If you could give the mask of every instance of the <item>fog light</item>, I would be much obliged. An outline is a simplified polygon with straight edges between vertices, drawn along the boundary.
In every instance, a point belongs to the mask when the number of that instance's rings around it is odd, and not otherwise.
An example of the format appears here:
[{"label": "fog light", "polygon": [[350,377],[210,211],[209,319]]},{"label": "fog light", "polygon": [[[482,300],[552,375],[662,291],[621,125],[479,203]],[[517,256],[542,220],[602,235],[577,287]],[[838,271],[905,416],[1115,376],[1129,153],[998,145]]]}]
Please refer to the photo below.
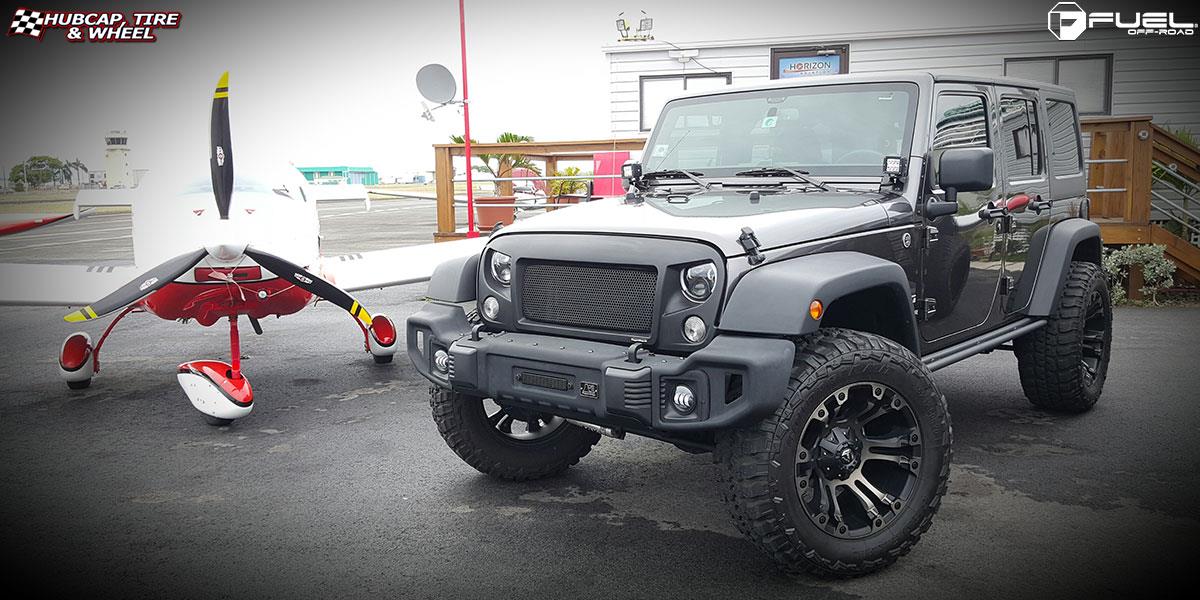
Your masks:
[{"label": "fog light", "polygon": [[673,406],[679,413],[688,414],[692,412],[696,406],[696,401],[695,396],[691,389],[686,386],[676,386],[673,398]]},{"label": "fog light", "polygon": [[434,365],[437,370],[443,373],[448,372],[450,358],[448,354],[445,350],[439,349],[434,353]]},{"label": "fog light", "polygon": [[498,300],[494,297],[490,296],[483,301],[483,311],[485,316],[490,320],[494,320],[498,317],[500,308]]},{"label": "fog light", "polygon": [[701,317],[692,315],[684,321],[683,328],[683,335],[690,343],[698,343],[706,338],[706,325]]}]

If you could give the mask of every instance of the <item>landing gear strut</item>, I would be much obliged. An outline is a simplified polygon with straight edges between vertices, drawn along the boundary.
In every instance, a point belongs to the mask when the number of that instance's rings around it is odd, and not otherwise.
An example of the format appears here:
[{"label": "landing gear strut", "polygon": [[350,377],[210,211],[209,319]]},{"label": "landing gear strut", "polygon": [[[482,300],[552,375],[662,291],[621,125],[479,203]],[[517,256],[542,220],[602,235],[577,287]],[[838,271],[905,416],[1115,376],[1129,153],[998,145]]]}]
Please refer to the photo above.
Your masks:
[{"label": "landing gear strut", "polygon": [[205,415],[206,420],[210,425],[221,426],[230,424],[233,420],[246,416],[253,409],[253,393],[248,381],[240,370],[240,341],[237,315],[231,315],[229,319],[231,360],[229,364],[220,361],[204,360],[187,362],[179,366],[177,379],[194,407]]},{"label": "landing gear strut", "polygon": [[117,315],[109,324],[95,345],[92,345],[90,336],[84,332],[77,332],[73,333],[65,339],[60,350],[59,367],[60,374],[70,389],[83,389],[89,387],[93,377],[100,372],[99,352],[104,343],[118,322],[130,313],[140,309],[137,305],[130,305]]}]

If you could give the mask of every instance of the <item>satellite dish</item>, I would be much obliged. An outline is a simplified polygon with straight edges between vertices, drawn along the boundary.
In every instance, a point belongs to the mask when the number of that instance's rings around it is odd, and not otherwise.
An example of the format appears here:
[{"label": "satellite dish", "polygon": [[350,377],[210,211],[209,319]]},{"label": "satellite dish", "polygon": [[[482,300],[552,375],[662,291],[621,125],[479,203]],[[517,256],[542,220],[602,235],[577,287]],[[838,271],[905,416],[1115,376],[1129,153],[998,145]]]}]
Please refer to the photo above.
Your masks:
[{"label": "satellite dish", "polygon": [[449,70],[441,64],[429,64],[419,70],[416,77],[416,83],[420,93],[428,101],[442,105],[453,101],[457,92],[455,79]]}]

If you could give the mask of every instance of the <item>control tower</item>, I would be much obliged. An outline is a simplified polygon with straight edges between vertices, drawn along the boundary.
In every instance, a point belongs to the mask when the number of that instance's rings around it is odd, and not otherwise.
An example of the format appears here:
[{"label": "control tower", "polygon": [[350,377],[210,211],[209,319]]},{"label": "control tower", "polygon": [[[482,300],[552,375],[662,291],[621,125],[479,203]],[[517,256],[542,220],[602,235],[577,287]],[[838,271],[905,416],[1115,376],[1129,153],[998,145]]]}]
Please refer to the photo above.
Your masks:
[{"label": "control tower", "polygon": [[105,171],[106,187],[111,188],[131,188],[136,187],[137,183],[129,162],[129,153],[128,138],[126,132],[122,130],[110,130],[105,138],[106,147],[105,152]]}]

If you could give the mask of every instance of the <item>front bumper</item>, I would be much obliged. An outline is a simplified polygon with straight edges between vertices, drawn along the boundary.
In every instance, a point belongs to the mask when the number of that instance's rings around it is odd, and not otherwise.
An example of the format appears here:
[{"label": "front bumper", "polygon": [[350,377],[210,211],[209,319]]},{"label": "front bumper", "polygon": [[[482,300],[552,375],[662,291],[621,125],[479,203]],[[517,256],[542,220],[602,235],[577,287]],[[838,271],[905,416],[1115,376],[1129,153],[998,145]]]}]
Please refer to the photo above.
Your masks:
[{"label": "front bumper", "polygon": [[[628,360],[626,346],[539,334],[482,332],[472,340],[471,325],[460,306],[431,302],[407,320],[407,351],[418,371],[436,385],[469,394],[492,398],[500,402],[525,406],[600,425],[625,429],[647,429],[666,432],[698,432],[748,424],[769,415],[783,401],[794,356],[794,346],[789,340],[719,334],[707,346],[684,357],[642,353],[637,363]],[[686,385],[697,395],[698,407],[689,414],[679,414],[669,402],[677,385]],[[433,358],[438,349],[448,352],[451,361],[445,374],[434,367]]]}]

